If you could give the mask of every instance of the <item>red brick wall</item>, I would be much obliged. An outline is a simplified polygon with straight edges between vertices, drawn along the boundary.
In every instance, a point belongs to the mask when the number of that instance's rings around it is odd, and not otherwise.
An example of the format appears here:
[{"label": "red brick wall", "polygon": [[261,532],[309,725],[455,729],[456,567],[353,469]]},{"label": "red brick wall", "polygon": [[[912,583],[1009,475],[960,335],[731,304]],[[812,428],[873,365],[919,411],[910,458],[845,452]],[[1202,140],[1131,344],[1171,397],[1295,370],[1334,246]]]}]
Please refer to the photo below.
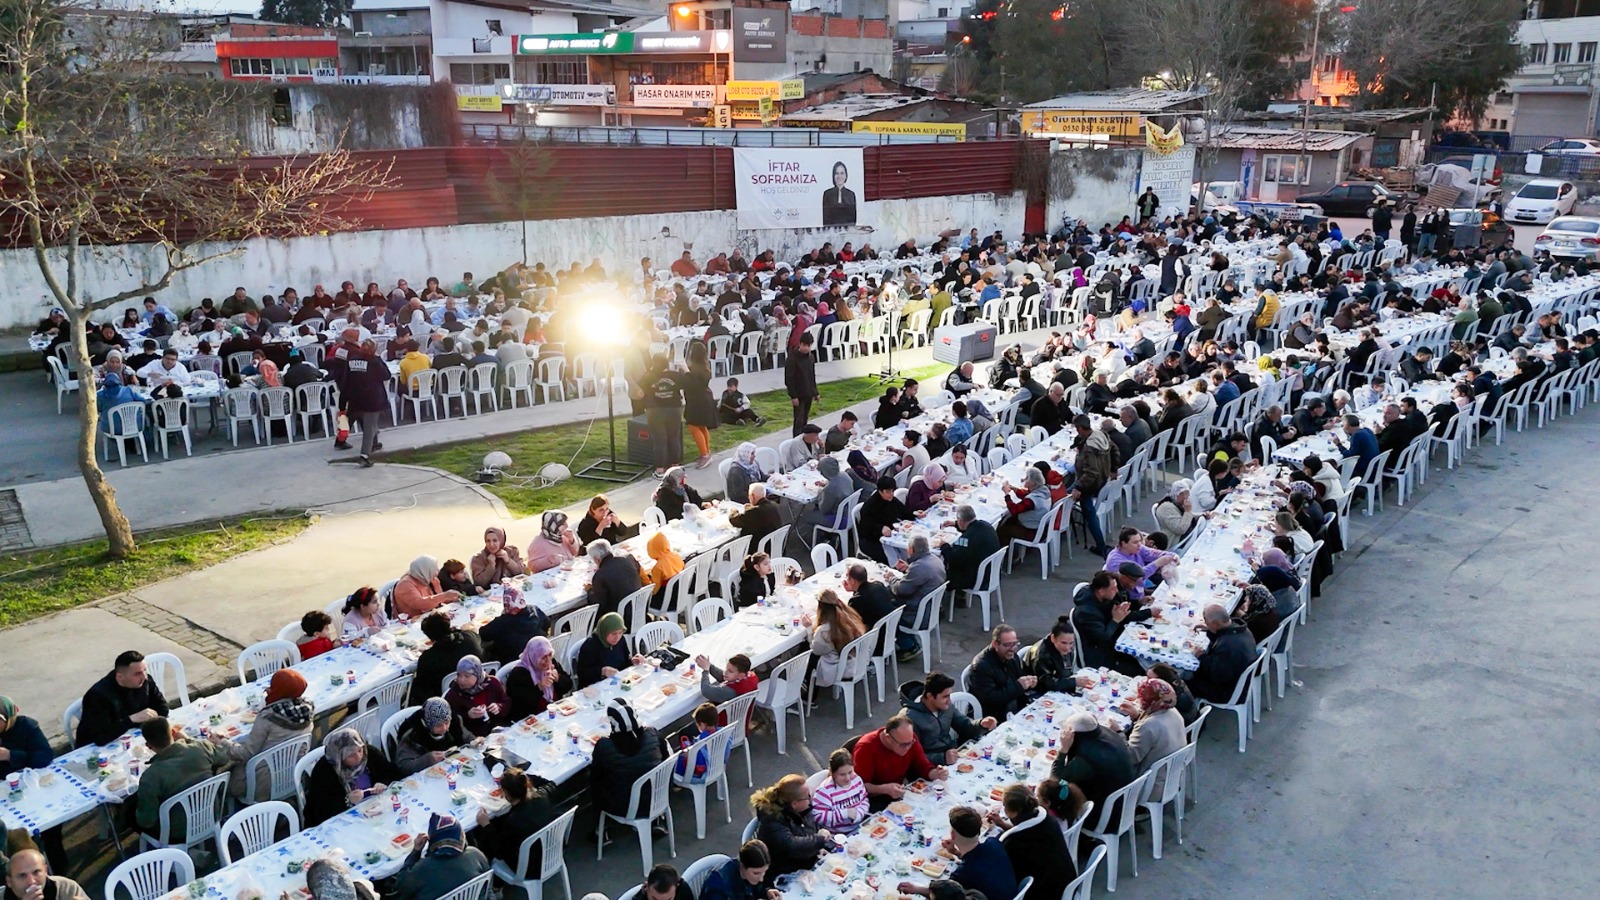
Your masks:
[{"label": "red brick wall", "polygon": [[810,36],[822,36],[824,32],[824,17],[819,15],[793,14],[791,18],[791,29],[799,34]]},{"label": "red brick wall", "polygon": [[885,38],[890,37],[887,20],[871,19],[863,20],[863,36],[867,38]]},{"label": "red brick wall", "polygon": [[855,19],[839,18],[827,18],[826,23],[826,37],[855,38],[860,36],[860,21]]}]

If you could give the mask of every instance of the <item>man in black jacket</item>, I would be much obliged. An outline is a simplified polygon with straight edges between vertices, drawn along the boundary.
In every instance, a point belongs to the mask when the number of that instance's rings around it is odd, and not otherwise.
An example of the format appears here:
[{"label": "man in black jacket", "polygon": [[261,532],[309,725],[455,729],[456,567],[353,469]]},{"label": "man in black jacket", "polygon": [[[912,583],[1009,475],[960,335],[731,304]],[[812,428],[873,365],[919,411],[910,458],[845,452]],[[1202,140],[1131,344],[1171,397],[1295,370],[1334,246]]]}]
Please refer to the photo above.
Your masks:
[{"label": "man in black jacket", "polygon": [[1236,684],[1240,676],[1257,658],[1256,642],[1244,624],[1233,620],[1220,605],[1212,604],[1205,607],[1203,613],[1204,627],[1211,637],[1211,645],[1199,658],[1199,666],[1189,683],[1190,690],[1196,698],[1219,703],[1230,702]]},{"label": "man in black jacket", "polygon": [[740,529],[741,536],[749,536],[753,543],[757,543],[782,526],[781,510],[776,500],[767,495],[765,483],[757,483],[749,486],[747,495],[748,501],[744,509],[730,516],[730,524]]},{"label": "man in black jacket", "polygon": [[886,585],[880,582],[871,581],[865,565],[855,564],[848,568],[842,581],[843,587],[852,593],[848,603],[861,617],[869,630],[900,605]]},{"label": "man in black jacket", "polygon": [[1060,431],[1073,416],[1073,412],[1064,400],[1065,388],[1059,383],[1053,382],[1047,390],[1046,395],[1035,401],[1029,413],[1030,425],[1044,428],[1048,434],[1053,435]]},{"label": "man in black jacket", "polygon": [[1037,682],[1037,677],[1023,674],[1017,657],[1020,642],[1014,628],[1003,623],[994,628],[990,645],[975,657],[970,667],[967,688],[980,702],[984,716],[1000,720],[1023,707]]},{"label": "man in black jacket", "polygon": [[1118,602],[1119,584],[1111,572],[1100,571],[1095,573],[1090,583],[1075,595],[1072,617],[1078,633],[1085,666],[1092,668],[1106,667],[1131,675],[1142,674],[1142,668],[1134,658],[1115,650],[1115,644],[1128,623],[1149,620],[1151,611],[1143,609],[1134,610],[1130,601]]},{"label": "man in black jacket", "polygon": [[793,410],[792,437],[798,437],[808,422],[811,405],[819,396],[815,371],[815,360],[812,355],[813,337],[808,333],[801,336],[798,346],[788,354],[785,364],[784,382]]},{"label": "man in black jacket", "polygon": [[607,540],[596,540],[588,545],[586,553],[596,565],[585,603],[597,606],[597,617],[613,612],[619,612],[620,602],[641,588],[640,567],[630,554],[613,554],[611,543]]},{"label": "man in black jacket", "polygon": [[950,588],[955,591],[968,590],[975,586],[978,570],[984,560],[1000,550],[1000,543],[994,525],[976,518],[975,511],[970,505],[962,504],[955,507],[954,525],[961,534],[955,541],[945,543],[941,549]]},{"label": "man in black jacket", "polygon": [[482,659],[486,656],[481,641],[476,633],[453,628],[447,614],[434,612],[424,617],[420,626],[422,632],[432,643],[418,658],[409,705],[419,705],[425,700],[442,695],[441,687],[445,676],[455,673],[457,665],[464,656],[472,655]]},{"label": "man in black jacket", "polygon": [[111,743],[128,731],[153,718],[166,716],[169,708],[158,684],[148,676],[143,654],[130,649],[116,656],[114,669],[93,685],[84,695],[80,719],[75,738],[75,747]]},{"label": "man in black jacket", "polygon": [[371,454],[383,446],[377,440],[381,412],[388,407],[388,393],[386,385],[392,376],[386,363],[363,348],[344,357],[343,365],[337,369],[341,403],[349,416],[359,421],[362,432],[362,442],[360,452],[360,464],[364,467],[372,467]]}]

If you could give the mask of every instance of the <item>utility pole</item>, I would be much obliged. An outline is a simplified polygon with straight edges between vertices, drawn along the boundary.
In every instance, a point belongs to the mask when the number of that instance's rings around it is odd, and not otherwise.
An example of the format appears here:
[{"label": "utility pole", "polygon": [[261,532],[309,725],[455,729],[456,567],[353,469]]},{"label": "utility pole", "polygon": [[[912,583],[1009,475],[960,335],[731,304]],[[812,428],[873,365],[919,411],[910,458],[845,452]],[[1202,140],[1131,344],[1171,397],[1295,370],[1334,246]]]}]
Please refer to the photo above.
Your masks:
[{"label": "utility pole", "polygon": [[[1309,119],[1311,108],[1316,99],[1317,83],[1317,72],[1320,32],[1323,9],[1320,0],[1314,4],[1316,11],[1311,45],[1310,62],[1308,73],[1309,93],[1302,106],[1302,125],[1301,158],[1297,167],[1297,178],[1300,166],[1309,167],[1308,149],[1309,133]],[[1309,182],[1309,177],[1302,179]]]}]

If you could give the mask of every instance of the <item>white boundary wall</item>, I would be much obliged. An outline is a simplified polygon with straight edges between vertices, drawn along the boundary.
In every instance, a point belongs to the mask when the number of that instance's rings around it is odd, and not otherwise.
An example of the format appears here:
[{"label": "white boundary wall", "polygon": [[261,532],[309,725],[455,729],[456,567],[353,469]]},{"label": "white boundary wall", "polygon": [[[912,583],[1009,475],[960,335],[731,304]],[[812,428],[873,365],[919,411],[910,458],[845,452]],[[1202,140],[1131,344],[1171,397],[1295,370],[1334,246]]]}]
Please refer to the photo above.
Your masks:
[{"label": "white boundary wall", "polygon": [[[868,243],[887,254],[910,236],[925,246],[946,229],[1002,230],[1010,238],[1021,234],[1025,206],[1022,195],[972,194],[876,201],[874,228],[739,231],[734,210],[725,210],[619,217],[533,221],[526,223],[529,260],[560,268],[598,258],[611,274],[632,273],[645,255],[662,269],[688,248],[700,264],[715,253],[739,248],[748,258],[770,247],[780,259],[792,260],[830,240],[837,249],[845,242]],[[332,294],[347,279],[361,289],[374,280],[386,291],[401,277],[419,288],[430,274],[450,286],[469,270],[481,281],[521,257],[522,222],[349,232],[318,237],[249,240],[242,255],[216,261],[181,275],[157,299],[180,312],[211,296],[219,303],[240,285],[254,298],[293,286],[304,296],[319,282]],[[0,329],[33,325],[52,305],[31,249],[0,251]],[[102,296],[132,287],[159,272],[160,256],[149,244],[108,247],[88,257],[81,278],[83,295]]]}]

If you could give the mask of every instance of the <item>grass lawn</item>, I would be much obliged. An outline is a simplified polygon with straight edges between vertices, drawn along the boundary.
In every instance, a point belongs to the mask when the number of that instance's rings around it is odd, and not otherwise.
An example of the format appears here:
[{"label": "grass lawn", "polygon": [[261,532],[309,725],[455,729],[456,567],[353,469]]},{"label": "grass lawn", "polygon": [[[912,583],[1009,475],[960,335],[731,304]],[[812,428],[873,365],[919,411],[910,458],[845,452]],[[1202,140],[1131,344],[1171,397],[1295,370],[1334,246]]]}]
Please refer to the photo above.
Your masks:
[{"label": "grass lawn", "polygon": [[277,519],[257,519],[214,522],[148,532],[138,535],[138,550],[129,558],[117,562],[106,557],[107,542],[101,541],[0,556],[0,627],[10,627],[46,614],[72,608],[209,566],[254,549],[273,545],[298,535],[311,523],[305,515]]},{"label": "grass lawn", "polygon": [[[393,453],[387,458],[394,462],[434,467],[468,478],[478,470],[486,453],[500,449],[512,456],[515,472],[529,477],[549,461],[567,463],[577,452],[577,458],[569,467],[575,472],[608,454],[607,422],[602,418],[586,423],[563,425],[485,440]],[[502,499],[514,515],[527,516],[585,501],[613,484],[575,477],[551,486],[520,484],[515,476],[485,487]],[[771,421],[765,427],[724,425],[710,432],[712,452],[730,449],[747,440],[790,426],[791,406],[784,390],[751,395],[752,408]],[[881,396],[883,389],[876,376],[860,376],[820,385],[820,400],[812,406],[813,417]],[[905,375],[924,383],[924,393],[930,393],[951,367],[943,364],[905,370]],[[625,416],[618,416],[619,453],[625,453]],[[686,431],[684,460],[692,461],[698,454]],[[712,383],[714,390],[720,389],[720,381]]]}]

